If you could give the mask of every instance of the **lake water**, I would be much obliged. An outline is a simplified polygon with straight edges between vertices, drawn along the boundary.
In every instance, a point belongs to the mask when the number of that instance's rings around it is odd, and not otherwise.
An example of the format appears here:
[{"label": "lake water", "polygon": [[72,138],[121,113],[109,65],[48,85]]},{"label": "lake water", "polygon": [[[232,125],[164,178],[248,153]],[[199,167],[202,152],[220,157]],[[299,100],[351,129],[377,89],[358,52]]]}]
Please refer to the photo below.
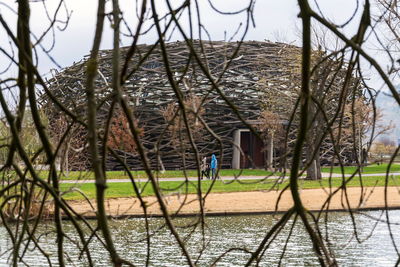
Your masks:
[{"label": "lake water", "polygon": [[[356,214],[355,219],[360,238],[364,242],[358,243],[354,235],[354,229],[349,214],[339,212],[329,213],[328,232],[331,245],[340,266],[393,266],[398,258],[389,234],[387,224],[383,222],[377,222],[371,217],[386,219],[381,211],[368,211],[364,215]],[[281,216],[261,215],[255,216],[242,216],[212,217],[206,218],[205,239],[198,228],[188,239],[188,248],[194,260],[199,255],[204,243],[208,244],[206,249],[196,263],[200,266],[209,266],[222,254],[230,248],[243,248],[253,251],[261,241],[267,232]],[[120,254],[138,266],[144,266],[147,250],[146,243],[142,241],[146,234],[144,224],[144,219],[110,221],[115,242]],[[186,266],[185,259],[177,246],[173,237],[166,228],[158,229],[164,221],[160,219],[151,219],[150,223],[153,234],[151,238],[151,251],[150,266]],[[308,236],[299,222],[293,229],[293,234],[289,240],[282,262],[282,266],[317,266],[318,262],[312,251]],[[291,220],[277,237],[264,254],[259,266],[277,266],[280,257],[292,224]],[[43,248],[49,253],[56,264],[56,246],[52,224],[42,224],[39,229],[41,234],[39,241]],[[250,255],[241,250],[233,250],[218,262],[216,266],[241,266],[245,264]],[[89,246],[96,266],[111,266],[107,254],[99,243],[95,242]],[[7,266],[7,249],[10,245],[5,228],[0,226],[0,266]],[[45,266],[49,265],[45,258],[36,251],[28,250],[24,260],[31,266]],[[85,266],[85,262],[78,259],[79,251],[72,243],[66,246],[66,251],[70,260],[67,266]],[[395,240],[400,247],[400,210],[389,212]],[[193,222],[194,218],[180,218],[175,220],[176,226],[184,226]],[[72,240],[77,240],[71,225],[67,222],[65,226],[65,232]],[[179,228],[179,232],[184,236],[191,232],[189,228]],[[325,227],[321,223],[322,229],[325,234]]]}]

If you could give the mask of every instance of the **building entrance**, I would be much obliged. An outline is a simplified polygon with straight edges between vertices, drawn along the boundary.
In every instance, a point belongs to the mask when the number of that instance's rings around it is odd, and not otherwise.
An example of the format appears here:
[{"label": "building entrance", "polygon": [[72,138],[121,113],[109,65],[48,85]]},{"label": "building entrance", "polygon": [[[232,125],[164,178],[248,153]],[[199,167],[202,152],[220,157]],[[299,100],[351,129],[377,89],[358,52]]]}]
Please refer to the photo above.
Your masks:
[{"label": "building entrance", "polygon": [[256,136],[252,133],[248,131],[248,132],[242,131],[244,132],[240,132],[240,147],[243,153],[240,156],[240,169],[255,168],[264,168],[264,160],[265,156],[263,151],[263,142]]}]

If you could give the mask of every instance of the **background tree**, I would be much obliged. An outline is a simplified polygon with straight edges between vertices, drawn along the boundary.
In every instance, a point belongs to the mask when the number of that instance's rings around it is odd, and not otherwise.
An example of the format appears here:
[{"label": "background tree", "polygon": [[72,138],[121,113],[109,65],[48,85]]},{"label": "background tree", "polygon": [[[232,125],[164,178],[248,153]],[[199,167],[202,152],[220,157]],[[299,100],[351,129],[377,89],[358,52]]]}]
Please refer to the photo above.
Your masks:
[{"label": "background tree", "polygon": [[370,150],[371,155],[371,159],[378,162],[378,163],[382,164],[384,160],[388,161],[392,154],[394,154],[396,150],[397,146],[395,142],[386,137],[383,137],[373,143]]},{"label": "background tree", "polygon": [[[313,50],[311,59],[312,71],[310,86],[312,101],[309,106],[308,131],[302,163],[307,167],[307,179],[316,180],[321,179],[321,164],[336,163],[342,160],[345,165],[351,164],[354,160],[352,149],[352,139],[343,140],[347,138],[342,137],[342,131],[351,130],[352,128],[350,120],[343,121],[344,107],[351,107],[353,102],[363,98],[362,93],[363,88],[356,76],[355,70],[349,70],[344,60],[345,55],[344,51],[333,52],[318,50]],[[301,51],[296,47],[288,45],[281,51],[285,59],[280,66],[283,70],[279,75],[266,73],[264,78],[259,80],[259,85],[263,93],[263,110],[277,114],[289,125],[286,142],[288,146],[283,155],[290,155],[298,128],[299,120],[299,111],[298,107],[299,93],[301,86]],[[373,109],[366,109],[364,114],[368,115]],[[322,49],[320,45],[315,49]],[[281,90],[275,90],[281,86]]]},{"label": "background tree", "polygon": [[[117,109],[111,120],[108,139],[107,141],[107,145],[109,148],[121,153],[123,156],[124,162],[126,165],[128,156],[133,156],[137,153],[135,141],[130,133],[128,120],[124,114],[120,109]],[[141,135],[143,135],[143,129],[139,129]],[[134,123],[137,125],[137,122]]]},{"label": "background tree", "polygon": [[[276,143],[278,144],[277,147],[281,152],[284,148],[283,146],[284,140],[284,130],[282,120],[279,115],[267,110],[261,112],[259,119],[260,124],[256,125],[257,130],[260,131],[263,140],[266,145],[265,149],[266,155],[266,169],[270,170],[274,170],[274,167],[284,168],[286,166],[279,166],[279,158],[277,163],[274,158],[276,147]],[[280,155],[281,158],[285,156]]]},{"label": "background tree", "polygon": [[0,164],[2,165],[6,163],[8,154],[9,152],[8,148],[10,144],[11,138],[9,128],[7,125],[7,123],[5,121],[1,120],[0,123],[0,137],[1,135],[0,142]]}]

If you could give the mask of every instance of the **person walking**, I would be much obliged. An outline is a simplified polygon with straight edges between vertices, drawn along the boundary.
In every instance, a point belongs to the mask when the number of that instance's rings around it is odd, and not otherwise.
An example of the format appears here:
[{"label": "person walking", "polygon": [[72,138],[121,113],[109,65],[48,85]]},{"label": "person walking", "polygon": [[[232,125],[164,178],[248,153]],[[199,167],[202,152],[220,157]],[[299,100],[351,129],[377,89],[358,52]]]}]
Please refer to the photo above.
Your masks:
[{"label": "person walking", "polygon": [[210,164],[212,175],[212,179],[216,179],[216,171],[218,163],[217,160],[216,156],[213,154],[212,153],[211,160],[211,164]]},{"label": "person walking", "polygon": [[205,178],[204,177],[204,176],[208,179],[210,179],[209,174],[209,170],[210,170],[209,166],[207,162],[207,158],[205,155],[202,160],[201,167],[201,179]]}]

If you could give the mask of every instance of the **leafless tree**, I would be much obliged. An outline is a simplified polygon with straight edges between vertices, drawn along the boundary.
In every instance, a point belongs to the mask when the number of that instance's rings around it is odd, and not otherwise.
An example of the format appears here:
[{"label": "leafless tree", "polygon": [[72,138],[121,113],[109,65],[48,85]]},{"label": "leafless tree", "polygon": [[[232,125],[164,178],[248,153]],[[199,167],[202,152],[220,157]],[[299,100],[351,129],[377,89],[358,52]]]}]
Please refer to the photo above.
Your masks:
[{"label": "leafless tree", "polygon": [[[39,34],[33,32],[30,19],[32,1],[18,0],[13,7],[2,1],[0,7],[15,11],[16,25],[7,21],[0,12],[0,24],[11,44],[0,48],[0,52],[8,61],[0,79],[1,131],[7,131],[6,138],[0,137],[0,151],[6,151],[5,163],[0,170],[2,179],[0,218],[10,240],[8,252],[10,265],[16,266],[23,262],[27,250],[32,248],[45,257],[50,265],[67,266],[71,261],[65,245],[73,244],[90,267],[96,265],[89,246],[98,241],[106,250],[113,266],[134,266],[133,260],[117,249],[106,210],[107,177],[106,164],[108,157],[118,161],[128,174],[137,199],[143,212],[146,235],[142,242],[147,248],[147,256],[139,264],[150,265],[152,231],[149,227],[148,206],[138,181],[118,152],[121,141],[138,158],[156,197],[164,221],[162,227],[167,229],[184,257],[188,266],[195,266],[202,253],[196,258],[188,247],[188,240],[196,230],[204,237],[208,229],[204,204],[213,188],[205,190],[202,186],[200,165],[202,154],[198,141],[206,135],[211,136],[220,155],[219,167],[222,166],[225,139],[223,133],[214,131],[207,115],[209,101],[220,104],[245,128],[257,136],[265,134],[271,148],[277,132],[281,133],[284,145],[280,157],[290,169],[288,176],[289,184],[281,192],[290,191],[294,205],[274,223],[254,250],[233,247],[217,257],[214,266],[230,251],[238,250],[247,253],[245,266],[258,265],[282,229],[289,225],[301,224],[308,234],[309,242],[321,266],[338,266],[328,231],[323,231],[321,219],[334,195],[343,194],[344,202],[348,203],[347,183],[356,177],[362,179],[361,166],[362,139],[376,137],[377,111],[374,104],[376,92],[369,84],[364,72],[365,65],[372,68],[399,105],[400,98],[391,79],[397,72],[396,56],[390,48],[398,46],[397,29],[398,20],[397,1],[377,0],[378,9],[372,9],[368,0],[359,3],[360,18],[354,15],[349,20],[359,26],[350,39],[343,32],[344,25],[337,25],[325,18],[316,1],[298,0],[299,14],[302,25],[301,48],[284,44],[287,66],[278,66],[270,73],[265,73],[251,84],[260,89],[254,94],[263,101],[264,113],[259,114],[257,127],[246,119],[246,110],[241,110],[233,100],[238,92],[224,89],[224,78],[240,58],[240,52],[248,30],[254,23],[255,1],[250,0],[240,10],[227,12],[217,8],[211,0],[206,5],[218,15],[245,17],[243,21],[227,40],[238,40],[235,44],[218,46],[226,50],[225,57],[218,62],[209,60],[213,44],[201,16],[203,4],[196,0],[177,2],[165,0],[163,9],[156,0],[137,1],[131,5],[137,11],[136,26],[129,25],[118,0],[98,0],[96,25],[90,53],[83,64],[75,64],[74,68],[84,70],[71,73],[67,70],[47,80],[37,69],[42,54],[50,58],[57,30],[68,26],[71,14],[64,0],[59,0],[54,11],[47,10],[46,1],[41,1],[48,18],[48,26]],[[160,164],[160,148],[165,137],[176,146],[183,163],[183,169],[187,169],[186,159],[190,159],[197,172],[196,197],[189,201],[186,194],[182,205],[195,201],[199,211],[192,221],[182,228],[190,230],[190,235],[183,235],[174,220],[176,214],[169,211],[164,193],[154,171]],[[86,154],[89,164],[78,168],[90,168],[95,177],[96,194],[95,201],[96,223],[90,223],[70,205],[60,187],[62,174],[56,164],[70,158],[72,152],[79,161],[82,154]],[[320,159],[325,156],[342,168],[346,165],[345,158],[353,158],[358,170],[349,177],[344,176],[340,188],[329,188],[326,203],[316,215],[306,209],[300,195],[300,177],[306,171],[310,179],[320,178]],[[138,115],[140,111],[140,89],[143,84],[152,82],[135,80],[137,74],[144,69],[155,69],[161,66],[162,72],[153,71],[154,77],[161,77],[172,101],[159,115],[164,124],[152,127],[162,127],[160,137],[154,140],[151,149],[145,137],[149,130]],[[44,217],[50,215],[56,233],[57,259],[52,258],[38,241],[41,235],[37,230]],[[339,41],[335,50],[312,46],[312,30],[314,26],[323,28]],[[392,66],[388,71],[371,55],[365,45],[373,35],[392,61]],[[101,51],[100,46],[108,19],[112,27],[114,48],[108,53]],[[186,54],[182,57],[169,43],[171,36],[180,36]],[[102,57],[110,55],[111,77],[106,77],[101,66]],[[384,42],[375,34],[379,24],[394,36]],[[147,47],[139,44],[146,35],[157,35],[155,43]],[[37,146],[29,147],[25,144],[27,132],[38,139]],[[124,50],[120,48],[122,35],[129,39],[130,47]],[[354,235],[359,241],[353,209],[348,209],[355,231]],[[64,218],[69,218],[73,234],[66,232]],[[46,167],[46,172],[37,169],[37,159],[41,159]],[[74,82],[66,86],[58,77],[71,78]],[[158,57],[157,66],[146,65],[153,57]],[[29,116],[33,117],[29,128],[24,125],[24,120]],[[182,61],[182,69],[175,69],[175,61]],[[207,240],[203,237],[201,248],[207,250]],[[157,167],[153,164],[152,155],[157,159]],[[189,185],[187,178],[180,187]],[[262,66],[269,62],[253,62]],[[43,112],[52,117],[44,119]],[[61,85],[64,90],[53,90]],[[277,125],[285,120],[286,126]],[[386,220],[390,229],[389,214]],[[284,258],[286,245],[281,253]],[[50,47],[45,46],[50,38]],[[291,239],[291,230],[286,239]]]}]

